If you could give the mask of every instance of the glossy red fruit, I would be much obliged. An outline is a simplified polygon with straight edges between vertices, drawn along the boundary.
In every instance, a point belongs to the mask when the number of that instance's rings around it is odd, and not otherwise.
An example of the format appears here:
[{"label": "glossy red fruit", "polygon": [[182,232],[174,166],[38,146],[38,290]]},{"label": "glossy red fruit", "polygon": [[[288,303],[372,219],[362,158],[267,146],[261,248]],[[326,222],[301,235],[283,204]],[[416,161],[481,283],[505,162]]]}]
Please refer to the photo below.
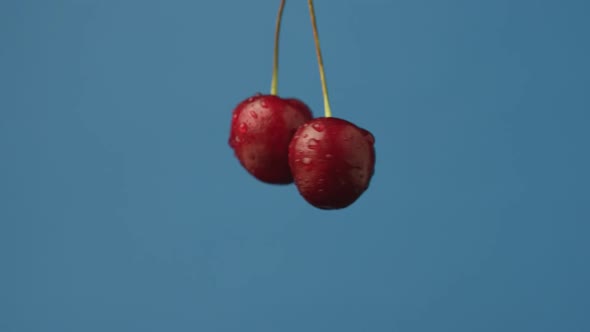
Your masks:
[{"label": "glossy red fruit", "polygon": [[296,186],[304,199],[314,206],[321,209],[340,209],[348,206],[358,199],[367,188],[374,173],[375,155],[373,135],[368,131],[358,127],[352,123],[342,119],[331,117],[320,117],[306,123],[297,130],[289,146],[289,162]]},{"label": "glossy red fruit", "polygon": [[255,177],[261,181],[272,184],[288,184],[293,182],[288,162],[288,148],[290,141],[298,127],[312,118],[312,113],[306,104],[299,100],[291,98],[283,98],[273,95],[264,95],[258,94],[243,101],[234,109],[232,118],[229,145],[233,148],[235,155],[246,170]]}]

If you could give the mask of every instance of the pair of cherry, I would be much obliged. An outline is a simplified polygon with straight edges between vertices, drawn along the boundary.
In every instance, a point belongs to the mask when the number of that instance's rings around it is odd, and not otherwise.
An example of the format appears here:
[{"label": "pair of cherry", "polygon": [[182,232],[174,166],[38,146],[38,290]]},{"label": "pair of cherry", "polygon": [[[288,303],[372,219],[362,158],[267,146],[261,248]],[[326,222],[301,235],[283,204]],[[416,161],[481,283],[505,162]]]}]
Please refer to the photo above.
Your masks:
[{"label": "pair of cherry", "polygon": [[348,206],[358,199],[368,187],[373,174],[375,161],[374,138],[370,132],[343,119],[332,117],[328,98],[314,9],[312,0],[308,0],[320,72],[325,110],[325,116],[314,119],[310,108],[301,100],[293,98],[282,98],[277,95],[278,51],[280,24],[285,1],[281,0],[275,32],[273,75],[270,94],[266,95],[258,94],[243,101],[234,109],[231,124],[229,143],[243,167],[260,181],[271,184],[289,184],[294,182],[303,198],[315,207],[322,209],[340,209]]}]

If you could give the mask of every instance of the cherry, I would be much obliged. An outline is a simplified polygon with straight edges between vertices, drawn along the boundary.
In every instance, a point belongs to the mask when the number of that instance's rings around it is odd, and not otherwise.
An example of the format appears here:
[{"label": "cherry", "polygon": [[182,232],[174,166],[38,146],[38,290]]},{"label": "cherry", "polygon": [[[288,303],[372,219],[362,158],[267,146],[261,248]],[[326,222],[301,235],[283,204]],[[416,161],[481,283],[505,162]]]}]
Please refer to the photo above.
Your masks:
[{"label": "cherry", "polygon": [[322,87],[325,117],[317,118],[303,124],[296,132],[289,146],[289,163],[297,189],[306,201],[319,209],[340,209],[348,206],[355,202],[368,187],[374,172],[375,159],[374,138],[370,132],[357,126],[350,122],[343,119],[331,117],[331,113],[323,64],[313,4],[313,0],[308,0]]},{"label": "cherry", "polygon": [[242,102],[235,108],[232,118],[229,142],[242,166],[251,174],[261,181],[272,184],[288,184],[293,182],[288,160],[288,150],[289,144],[297,128],[312,118],[311,110],[301,101],[291,98],[282,98],[272,95],[256,95]]},{"label": "cherry", "polygon": [[278,84],[278,58],[280,26],[285,0],[282,0],[278,12],[275,31],[271,90],[269,95],[258,94],[247,99],[238,104],[233,113],[230,132],[229,143],[240,163],[248,172],[261,181],[272,184],[288,184],[294,182],[288,164],[288,145],[294,133],[299,126],[312,118],[311,110],[302,101],[292,98],[282,98],[277,96]]},{"label": "cherry", "polygon": [[354,203],[368,187],[373,174],[375,161],[374,138],[370,132],[342,119],[331,117],[320,117],[306,123],[297,130],[289,146],[289,162],[297,188],[304,199],[314,206],[323,209],[338,209],[346,207]]}]

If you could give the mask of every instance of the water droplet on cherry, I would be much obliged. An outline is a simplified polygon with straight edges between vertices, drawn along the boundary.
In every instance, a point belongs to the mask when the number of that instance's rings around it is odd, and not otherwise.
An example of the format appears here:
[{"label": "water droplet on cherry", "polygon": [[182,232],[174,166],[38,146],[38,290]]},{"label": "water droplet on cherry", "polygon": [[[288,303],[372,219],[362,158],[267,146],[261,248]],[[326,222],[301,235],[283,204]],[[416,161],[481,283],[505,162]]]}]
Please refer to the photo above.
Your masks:
[{"label": "water droplet on cherry", "polygon": [[239,126],[239,131],[242,133],[246,133],[248,131],[248,127],[246,123],[241,123]]},{"label": "water droplet on cherry", "polygon": [[325,129],[325,126],[321,123],[317,123],[317,122],[312,125],[312,126],[316,131],[321,132]]},{"label": "water droplet on cherry", "polygon": [[304,157],[301,161],[304,165],[308,165],[311,164],[311,158],[308,157]]},{"label": "water droplet on cherry", "polygon": [[312,150],[316,149],[317,148],[319,143],[318,140],[312,138],[312,139],[309,140],[308,143],[307,147]]},{"label": "water droplet on cherry", "polygon": [[254,111],[252,109],[249,113],[252,118],[256,119],[258,118],[258,114]]}]

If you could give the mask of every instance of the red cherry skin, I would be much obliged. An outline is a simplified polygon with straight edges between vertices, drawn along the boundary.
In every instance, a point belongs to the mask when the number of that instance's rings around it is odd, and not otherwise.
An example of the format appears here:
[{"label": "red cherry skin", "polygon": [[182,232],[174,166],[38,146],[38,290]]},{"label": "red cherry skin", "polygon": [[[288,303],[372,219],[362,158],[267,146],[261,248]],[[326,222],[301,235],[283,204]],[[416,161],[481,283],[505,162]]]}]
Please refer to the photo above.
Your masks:
[{"label": "red cherry skin", "polygon": [[290,184],[293,180],[288,163],[288,147],[291,139],[298,127],[313,117],[308,105],[299,100],[291,98],[283,98],[273,95],[264,95],[258,94],[243,101],[234,109],[231,124],[229,144],[234,151],[235,155],[245,169],[256,178],[263,182],[271,184]]},{"label": "red cherry skin", "polygon": [[315,207],[328,210],[345,208],[355,202],[368,187],[374,172],[375,159],[374,138],[370,132],[342,119],[331,117],[320,117],[307,122],[297,130],[289,146],[289,162],[295,184],[305,200]]}]

